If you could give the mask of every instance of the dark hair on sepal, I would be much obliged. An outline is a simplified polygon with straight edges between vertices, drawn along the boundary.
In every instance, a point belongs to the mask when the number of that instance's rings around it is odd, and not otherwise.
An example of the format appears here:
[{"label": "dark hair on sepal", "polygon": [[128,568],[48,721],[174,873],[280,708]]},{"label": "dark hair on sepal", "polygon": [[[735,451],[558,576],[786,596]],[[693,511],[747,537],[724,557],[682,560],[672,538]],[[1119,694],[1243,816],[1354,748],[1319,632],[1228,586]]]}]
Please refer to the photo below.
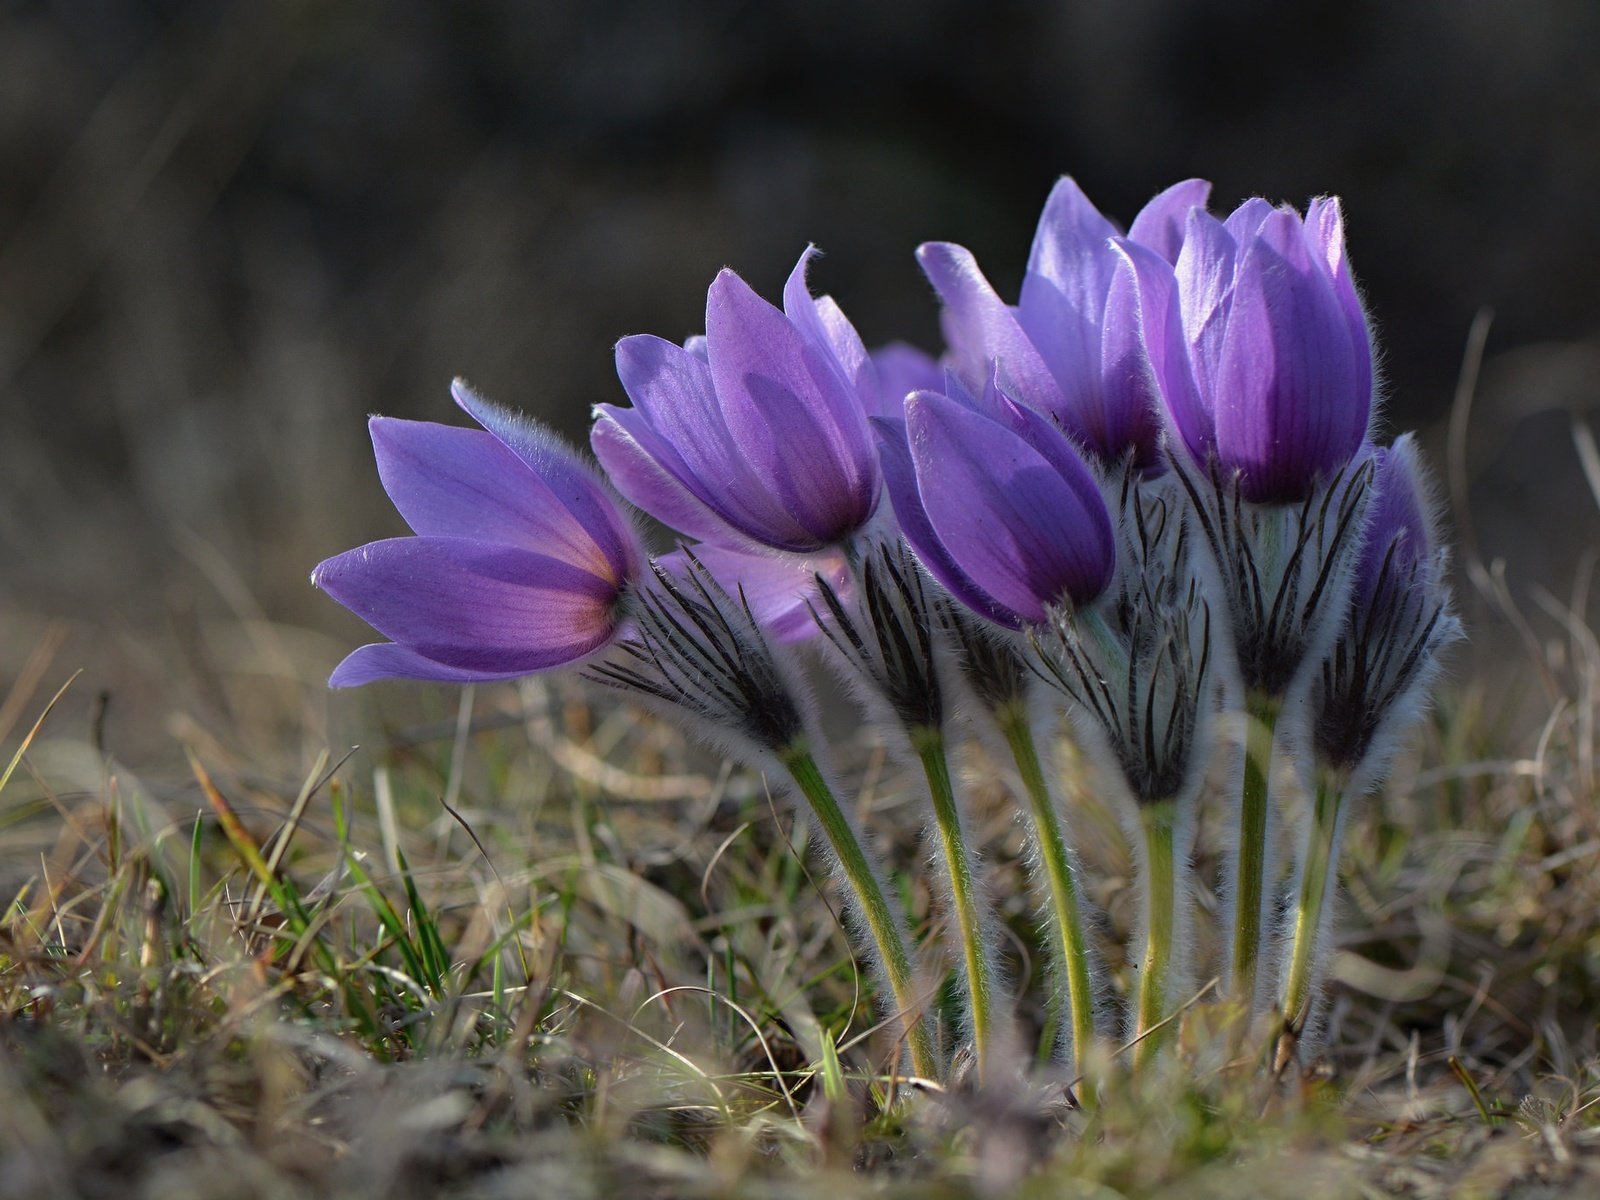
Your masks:
[{"label": "dark hair on sepal", "polygon": [[[1228,619],[1242,683],[1248,690],[1283,696],[1306,664],[1323,652],[1341,623],[1354,562],[1359,552],[1375,465],[1369,455],[1351,461],[1294,507],[1250,505],[1243,499],[1240,472],[1225,476],[1214,454],[1207,462],[1205,482],[1198,481],[1177,454],[1170,454],[1171,471],[1187,495],[1189,511],[1206,544],[1218,574],[1219,599]],[[1274,561],[1263,561],[1264,549],[1276,540],[1264,535],[1268,522],[1288,520],[1286,550]]]},{"label": "dark hair on sepal", "polygon": [[874,544],[864,556],[859,570],[856,602],[849,607],[820,573],[815,577],[825,613],[812,606],[812,613],[829,643],[862,680],[881,696],[898,720],[907,728],[941,728],[946,714],[938,673],[934,632],[935,604],[921,571],[903,542]]},{"label": "dark hair on sepal", "polygon": [[605,685],[637,693],[700,720],[712,733],[733,734],[762,751],[781,752],[806,737],[805,710],[796,685],[758,623],[741,588],[737,597],[729,595],[688,547],[681,550],[688,566],[680,580],[658,562],[651,562],[653,583],[635,593],[632,617],[636,631],[620,641],[612,657],[588,668],[586,675]]},{"label": "dark hair on sepal", "polygon": [[1203,728],[1210,711],[1211,613],[1190,568],[1188,528],[1166,495],[1148,497],[1125,481],[1121,490],[1120,559],[1117,588],[1098,607],[1082,613],[1054,608],[1046,625],[1028,631],[1029,667],[1072,700],[1115,761],[1134,799],[1142,804],[1159,803],[1185,794],[1204,767]]},{"label": "dark hair on sepal", "polygon": [[937,595],[934,604],[937,622],[947,635],[956,670],[973,697],[988,711],[997,712],[1007,707],[1026,703],[1032,673],[1019,653],[1016,635],[978,618],[961,603],[946,595]]},{"label": "dark hair on sepal", "polygon": [[1312,697],[1315,710],[1313,738],[1318,759],[1337,769],[1352,773],[1372,757],[1393,717],[1421,692],[1434,672],[1439,652],[1462,636],[1460,624],[1452,612],[1447,590],[1439,581],[1444,575],[1444,555],[1438,551],[1434,560],[1397,566],[1396,544],[1390,544],[1368,603],[1353,605],[1348,624],[1325,659]]}]

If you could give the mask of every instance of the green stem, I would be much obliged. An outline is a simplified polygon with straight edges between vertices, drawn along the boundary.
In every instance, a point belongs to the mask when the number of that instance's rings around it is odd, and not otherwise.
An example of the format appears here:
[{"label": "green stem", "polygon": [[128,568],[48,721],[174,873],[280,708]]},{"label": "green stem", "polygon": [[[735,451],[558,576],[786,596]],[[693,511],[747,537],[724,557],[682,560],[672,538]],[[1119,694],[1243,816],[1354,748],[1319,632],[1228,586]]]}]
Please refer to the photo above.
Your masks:
[{"label": "green stem", "polygon": [[1289,963],[1282,1000],[1284,1049],[1291,1052],[1303,1031],[1311,1011],[1315,956],[1323,930],[1330,882],[1334,872],[1337,832],[1345,781],[1337,772],[1319,769],[1310,830],[1302,870],[1291,943]]},{"label": "green stem", "polygon": [[1140,807],[1146,853],[1148,918],[1136,1000],[1134,1066],[1137,1071],[1153,1059],[1163,1036],[1149,1034],[1166,1016],[1168,974],[1173,960],[1176,896],[1176,871],[1174,847],[1175,804],[1170,801]]},{"label": "green stem", "polygon": [[781,760],[809,804],[841,868],[866,926],[892,992],[895,1008],[904,1028],[914,1072],[927,1079],[940,1078],[939,1057],[924,1014],[925,1005],[918,991],[903,922],[894,911],[862,846],[808,747],[797,742],[781,755]]},{"label": "green stem", "polygon": [[992,1079],[997,990],[990,962],[984,950],[978,887],[962,828],[941,730],[924,727],[908,731],[928,782],[941,849],[947,871],[963,959],[979,1080],[984,1083]]},{"label": "green stem", "polygon": [[1269,795],[1273,742],[1282,699],[1262,692],[1251,692],[1247,704],[1247,727],[1243,784],[1241,800],[1238,853],[1234,894],[1234,928],[1232,966],[1232,995],[1254,1008],[1261,943]]},{"label": "green stem", "polygon": [[[1072,1037],[1072,1071],[1081,1076],[1085,1057],[1095,1035],[1093,997],[1088,944],[1083,928],[1079,899],[1063,825],[1046,783],[1030,724],[1022,704],[1011,704],[998,709],[994,715],[1014,757],[1028,800],[1054,921],[1055,942],[1052,947],[1066,984],[1066,1011],[1059,1016],[1068,1023]],[[1052,1004],[1059,1005],[1059,997],[1052,996]]]}]

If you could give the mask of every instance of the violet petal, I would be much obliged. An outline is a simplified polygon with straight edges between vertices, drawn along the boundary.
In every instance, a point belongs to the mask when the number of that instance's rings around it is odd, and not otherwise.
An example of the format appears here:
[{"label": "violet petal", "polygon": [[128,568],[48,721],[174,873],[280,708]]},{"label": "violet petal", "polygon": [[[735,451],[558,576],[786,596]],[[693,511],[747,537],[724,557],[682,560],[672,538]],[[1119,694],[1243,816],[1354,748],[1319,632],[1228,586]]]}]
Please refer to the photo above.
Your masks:
[{"label": "violet petal", "polygon": [[313,571],[312,582],[390,639],[443,666],[478,672],[521,674],[573,664],[603,646],[615,632],[618,591],[614,583],[572,564],[518,547],[459,538],[415,537],[373,542],[325,561]]},{"label": "violet petal", "polygon": [[833,544],[863,526],[877,505],[879,480],[864,410],[826,349],[811,345],[785,315],[755,294],[738,276],[724,269],[709,289],[706,320],[711,373],[726,427],[753,470],[767,483],[770,498],[785,514],[784,526],[798,526],[805,536],[764,539],[779,549],[810,550]]},{"label": "violet petal", "polygon": [[1181,250],[1189,210],[1196,207],[1204,209],[1211,191],[1211,183],[1200,179],[1189,179],[1173,185],[1153,197],[1134,219],[1128,230],[1128,239],[1152,250],[1171,264],[1175,264]]},{"label": "violet petal", "polygon": [[942,396],[924,393],[907,400],[907,430],[921,498],[931,526],[957,565],[1000,603],[1031,622],[1044,621],[1048,606],[1066,601],[1083,604],[1098,595],[1108,583],[1114,563],[1109,519],[1102,504],[1097,510],[1085,507],[1084,498],[1045,458],[1010,431]]}]

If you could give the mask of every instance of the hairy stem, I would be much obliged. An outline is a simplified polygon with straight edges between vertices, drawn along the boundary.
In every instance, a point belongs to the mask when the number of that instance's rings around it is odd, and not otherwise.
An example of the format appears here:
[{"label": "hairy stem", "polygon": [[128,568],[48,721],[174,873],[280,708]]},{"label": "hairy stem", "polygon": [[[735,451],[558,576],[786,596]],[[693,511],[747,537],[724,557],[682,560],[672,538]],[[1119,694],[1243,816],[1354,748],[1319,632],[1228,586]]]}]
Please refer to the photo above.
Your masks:
[{"label": "hairy stem", "polygon": [[1278,1070],[1286,1065],[1305,1029],[1313,1006],[1313,988],[1317,973],[1316,955],[1324,942],[1325,927],[1331,911],[1327,903],[1336,867],[1338,832],[1345,782],[1335,771],[1319,770],[1293,925],[1288,968],[1281,1000],[1283,1027],[1276,1056]]},{"label": "hairy stem", "polygon": [[950,884],[951,897],[961,948],[979,1081],[991,1082],[996,1024],[997,989],[990,958],[985,951],[978,884],[962,828],[942,731],[926,727],[910,731],[912,744],[923,767],[929,788],[940,846]]},{"label": "hairy stem", "polygon": [[[1066,987],[1064,1010],[1057,1015],[1071,1030],[1073,1073],[1081,1076],[1084,1060],[1095,1034],[1090,953],[1083,926],[1078,893],[1063,825],[1046,783],[1033,734],[1023,704],[1006,704],[994,714],[1013,755],[1027,796],[1053,920],[1051,947]],[[1052,1006],[1062,1008],[1062,996],[1051,995]]]},{"label": "hairy stem", "polygon": [[1143,829],[1147,875],[1145,888],[1148,910],[1135,1009],[1133,1064],[1137,1071],[1153,1059],[1165,1032],[1154,1035],[1150,1033],[1167,1015],[1168,975],[1173,961],[1177,895],[1174,833],[1176,806],[1171,800],[1140,807],[1139,813]]},{"label": "hairy stem", "polygon": [[1247,726],[1235,885],[1233,892],[1232,994],[1254,1008],[1262,938],[1269,794],[1275,733],[1282,702],[1280,697],[1253,691],[1247,701]]},{"label": "hairy stem", "polygon": [[893,995],[895,1011],[903,1026],[914,1072],[927,1079],[941,1078],[939,1058],[925,1012],[926,1006],[918,992],[904,924],[886,896],[878,876],[810,750],[802,743],[795,743],[782,754],[781,760],[810,806],[842,870]]}]

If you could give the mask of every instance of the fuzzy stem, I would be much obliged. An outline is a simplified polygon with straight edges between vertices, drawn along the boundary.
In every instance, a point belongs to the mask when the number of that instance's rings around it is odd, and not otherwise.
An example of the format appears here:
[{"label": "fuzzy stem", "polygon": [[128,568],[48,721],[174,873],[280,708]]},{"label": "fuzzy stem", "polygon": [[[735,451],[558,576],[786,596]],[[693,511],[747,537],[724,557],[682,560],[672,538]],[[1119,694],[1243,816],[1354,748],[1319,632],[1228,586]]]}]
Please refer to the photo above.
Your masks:
[{"label": "fuzzy stem", "polygon": [[1312,819],[1302,868],[1287,971],[1282,998],[1283,1028],[1276,1057],[1280,1068],[1286,1064],[1304,1030],[1312,1009],[1317,950],[1324,940],[1325,927],[1331,912],[1327,902],[1336,865],[1337,838],[1345,781],[1339,773],[1324,768],[1318,770]]},{"label": "fuzzy stem", "polygon": [[959,810],[950,773],[943,734],[939,729],[925,727],[909,730],[913,746],[924,769],[933,805],[935,822],[948,877],[961,946],[979,1080],[986,1083],[992,1080],[997,990],[989,957],[985,954],[978,887],[969,850],[963,834]]},{"label": "fuzzy stem", "polygon": [[939,1057],[924,1013],[925,1005],[918,993],[903,921],[897,916],[851,824],[838,803],[810,750],[802,743],[794,743],[781,754],[781,760],[812,809],[851,890],[889,984],[899,1018],[903,1023],[913,1068],[918,1075],[932,1080],[940,1077]]},{"label": "fuzzy stem", "polygon": [[1149,1032],[1166,1017],[1167,985],[1174,954],[1176,891],[1176,872],[1174,846],[1176,806],[1171,800],[1139,807],[1146,852],[1146,899],[1148,911],[1136,1002],[1134,1068],[1139,1071],[1152,1060],[1163,1037]]},{"label": "fuzzy stem", "polygon": [[1269,794],[1275,733],[1282,702],[1280,697],[1253,690],[1247,700],[1247,728],[1234,895],[1234,932],[1232,948],[1232,993],[1254,1009],[1261,944]]},{"label": "fuzzy stem", "polygon": [[[1007,704],[996,710],[995,717],[1014,757],[1028,799],[1041,861],[1047,884],[1056,940],[1051,944],[1066,983],[1065,1011],[1058,1015],[1069,1024],[1072,1038],[1072,1071],[1081,1076],[1085,1057],[1095,1036],[1094,1009],[1088,942],[1083,927],[1079,899],[1064,829],[1045,780],[1030,723],[1022,704]],[[1052,995],[1051,1004],[1060,1008],[1062,998]]]}]

